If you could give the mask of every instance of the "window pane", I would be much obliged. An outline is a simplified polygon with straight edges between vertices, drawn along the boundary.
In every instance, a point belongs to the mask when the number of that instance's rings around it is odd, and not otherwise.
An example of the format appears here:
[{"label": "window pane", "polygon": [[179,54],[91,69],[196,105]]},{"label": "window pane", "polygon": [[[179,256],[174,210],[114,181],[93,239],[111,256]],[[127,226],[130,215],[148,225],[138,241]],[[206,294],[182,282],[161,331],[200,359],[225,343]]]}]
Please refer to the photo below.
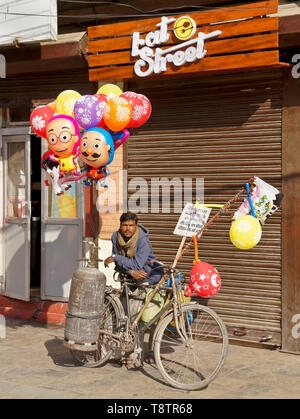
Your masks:
[{"label": "window pane", "polygon": [[8,143],[7,146],[8,155],[8,159],[7,182],[7,217],[13,217],[24,218],[26,214],[25,175],[25,143],[21,142],[17,142],[15,143]]},{"label": "window pane", "polygon": [[48,218],[77,218],[77,182],[71,182],[72,187],[66,191],[61,195],[57,196],[53,191],[51,183],[48,188]]}]

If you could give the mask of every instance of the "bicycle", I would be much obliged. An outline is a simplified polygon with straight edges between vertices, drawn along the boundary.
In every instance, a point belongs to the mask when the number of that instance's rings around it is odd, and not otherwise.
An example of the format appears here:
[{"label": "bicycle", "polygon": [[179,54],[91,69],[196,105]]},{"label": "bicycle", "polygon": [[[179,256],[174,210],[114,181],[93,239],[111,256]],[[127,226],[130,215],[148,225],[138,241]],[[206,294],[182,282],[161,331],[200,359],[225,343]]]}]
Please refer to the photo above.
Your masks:
[{"label": "bicycle", "polygon": [[[100,321],[98,342],[94,351],[81,351],[76,346],[69,347],[75,359],[80,365],[91,368],[100,366],[111,359],[119,361],[131,354],[132,366],[137,367],[142,367],[144,362],[144,351],[143,346],[146,331],[158,321],[150,344],[153,351],[156,365],[160,373],[167,383],[176,388],[184,390],[198,390],[204,388],[217,376],[225,361],[228,349],[228,337],[226,328],[222,320],[212,309],[193,301],[184,302],[183,293],[183,281],[178,282],[175,276],[179,272],[172,266],[156,286],[134,284],[135,286],[154,289],[133,322],[130,316],[130,298],[132,283],[126,275],[119,274],[118,280],[122,283],[119,290],[107,286],[105,297],[103,314]],[[148,322],[139,321],[158,290],[164,290],[167,296],[167,301],[159,312]],[[125,294],[126,312],[120,301],[120,296]],[[162,286],[168,276],[171,280],[171,287]]]}]

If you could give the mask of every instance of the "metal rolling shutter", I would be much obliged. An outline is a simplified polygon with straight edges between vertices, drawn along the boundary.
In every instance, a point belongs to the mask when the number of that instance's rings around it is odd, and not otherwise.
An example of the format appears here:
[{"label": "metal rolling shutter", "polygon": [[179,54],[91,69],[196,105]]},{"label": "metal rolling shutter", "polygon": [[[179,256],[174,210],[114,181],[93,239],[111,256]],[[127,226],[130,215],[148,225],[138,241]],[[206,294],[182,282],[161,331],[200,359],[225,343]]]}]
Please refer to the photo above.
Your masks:
[{"label": "metal rolling shutter", "polygon": [[[225,203],[237,193],[245,182],[255,174],[281,190],[281,113],[282,109],[281,72],[276,70],[232,75],[162,81],[137,81],[128,85],[127,89],[145,94],[150,99],[153,109],[152,115],[147,124],[136,130],[128,142],[128,185],[135,177],[144,177],[149,187],[143,194],[148,194],[148,213],[139,213],[139,219],[150,231],[150,237],[155,255],[169,266],[175,256],[181,238],[172,234],[179,216],[173,209],[173,194],[171,189],[171,213],[151,213],[151,179],[165,177],[170,180],[176,177],[193,179],[193,201],[195,201],[195,179],[204,177],[204,198],[206,203]],[[265,225],[260,243],[253,249],[246,251],[239,250],[232,245],[229,236],[232,214],[221,217],[199,240],[199,258],[215,266],[222,275],[222,287],[218,295],[208,301],[208,305],[217,311],[224,320],[233,339],[280,346],[281,336],[281,212],[277,211]],[[179,269],[189,274],[194,256],[192,250],[178,265]],[[136,191],[128,189],[128,199]]]},{"label": "metal rolling shutter", "polygon": [[75,90],[82,94],[94,94],[97,90],[97,83],[93,83],[89,82],[88,75],[84,68],[81,72],[81,70],[76,70],[62,73],[48,74],[39,74],[30,76],[8,77],[0,82],[0,107],[12,107],[31,106],[32,100],[43,99],[56,98],[61,91],[69,89]]}]

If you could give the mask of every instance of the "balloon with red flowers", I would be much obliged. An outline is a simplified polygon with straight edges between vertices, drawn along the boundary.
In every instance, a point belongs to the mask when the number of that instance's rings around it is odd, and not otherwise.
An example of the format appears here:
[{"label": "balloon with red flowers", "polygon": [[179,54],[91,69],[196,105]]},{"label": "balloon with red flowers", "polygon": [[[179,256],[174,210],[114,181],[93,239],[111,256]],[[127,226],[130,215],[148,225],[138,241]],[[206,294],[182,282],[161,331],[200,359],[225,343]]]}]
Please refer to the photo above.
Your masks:
[{"label": "balloon with red flowers", "polygon": [[55,113],[55,110],[51,107],[47,105],[48,106],[40,106],[34,109],[31,113],[30,119],[30,123],[32,128],[36,134],[43,138],[47,137],[46,131],[46,127],[49,120],[54,117]]},{"label": "balloon with red flowers", "polygon": [[[104,108],[108,100],[109,99],[107,95],[103,94],[97,94],[99,93],[92,95],[97,98],[100,103],[100,106],[104,113]],[[97,126],[97,127],[102,128],[106,125],[105,124],[103,117]]]}]

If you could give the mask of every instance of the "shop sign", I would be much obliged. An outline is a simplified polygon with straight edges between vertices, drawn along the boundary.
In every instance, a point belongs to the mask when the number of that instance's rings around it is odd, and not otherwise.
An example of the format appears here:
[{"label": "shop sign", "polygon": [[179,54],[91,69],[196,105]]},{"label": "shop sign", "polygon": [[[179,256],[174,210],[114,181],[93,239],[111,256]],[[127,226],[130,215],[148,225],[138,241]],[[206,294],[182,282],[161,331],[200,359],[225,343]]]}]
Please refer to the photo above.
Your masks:
[{"label": "shop sign", "polygon": [[173,18],[162,17],[161,22],[156,25],[159,29],[153,32],[149,32],[144,39],[140,37],[140,32],[133,32],[131,56],[135,57],[139,57],[134,66],[135,73],[140,77],[147,77],[153,73],[158,74],[167,70],[167,64],[172,63],[178,67],[182,66],[188,62],[190,63],[204,58],[207,52],[205,48],[205,41],[223,34],[221,30],[216,30],[207,34],[199,32],[197,37],[190,40],[186,40],[181,43],[166,49],[162,49],[157,46],[166,44],[170,38],[170,34],[168,25],[175,22],[173,31],[176,37],[181,40],[191,38],[194,34],[196,30],[196,24],[194,20],[188,16],[184,16],[177,19]]},{"label": "shop sign", "polygon": [[209,10],[205,9],[198,12],[192,12],[187,15],[157,16],[152,18],[88,27],[88,54],[89,76],[90,81],[107,80],[127,80],[139,78],[159,78],[206,74],[210,73],[237,72],[262,69],[280,66],[279,55],[278,17],[274,16],[278,11],[278,0],[267,0]]}]

